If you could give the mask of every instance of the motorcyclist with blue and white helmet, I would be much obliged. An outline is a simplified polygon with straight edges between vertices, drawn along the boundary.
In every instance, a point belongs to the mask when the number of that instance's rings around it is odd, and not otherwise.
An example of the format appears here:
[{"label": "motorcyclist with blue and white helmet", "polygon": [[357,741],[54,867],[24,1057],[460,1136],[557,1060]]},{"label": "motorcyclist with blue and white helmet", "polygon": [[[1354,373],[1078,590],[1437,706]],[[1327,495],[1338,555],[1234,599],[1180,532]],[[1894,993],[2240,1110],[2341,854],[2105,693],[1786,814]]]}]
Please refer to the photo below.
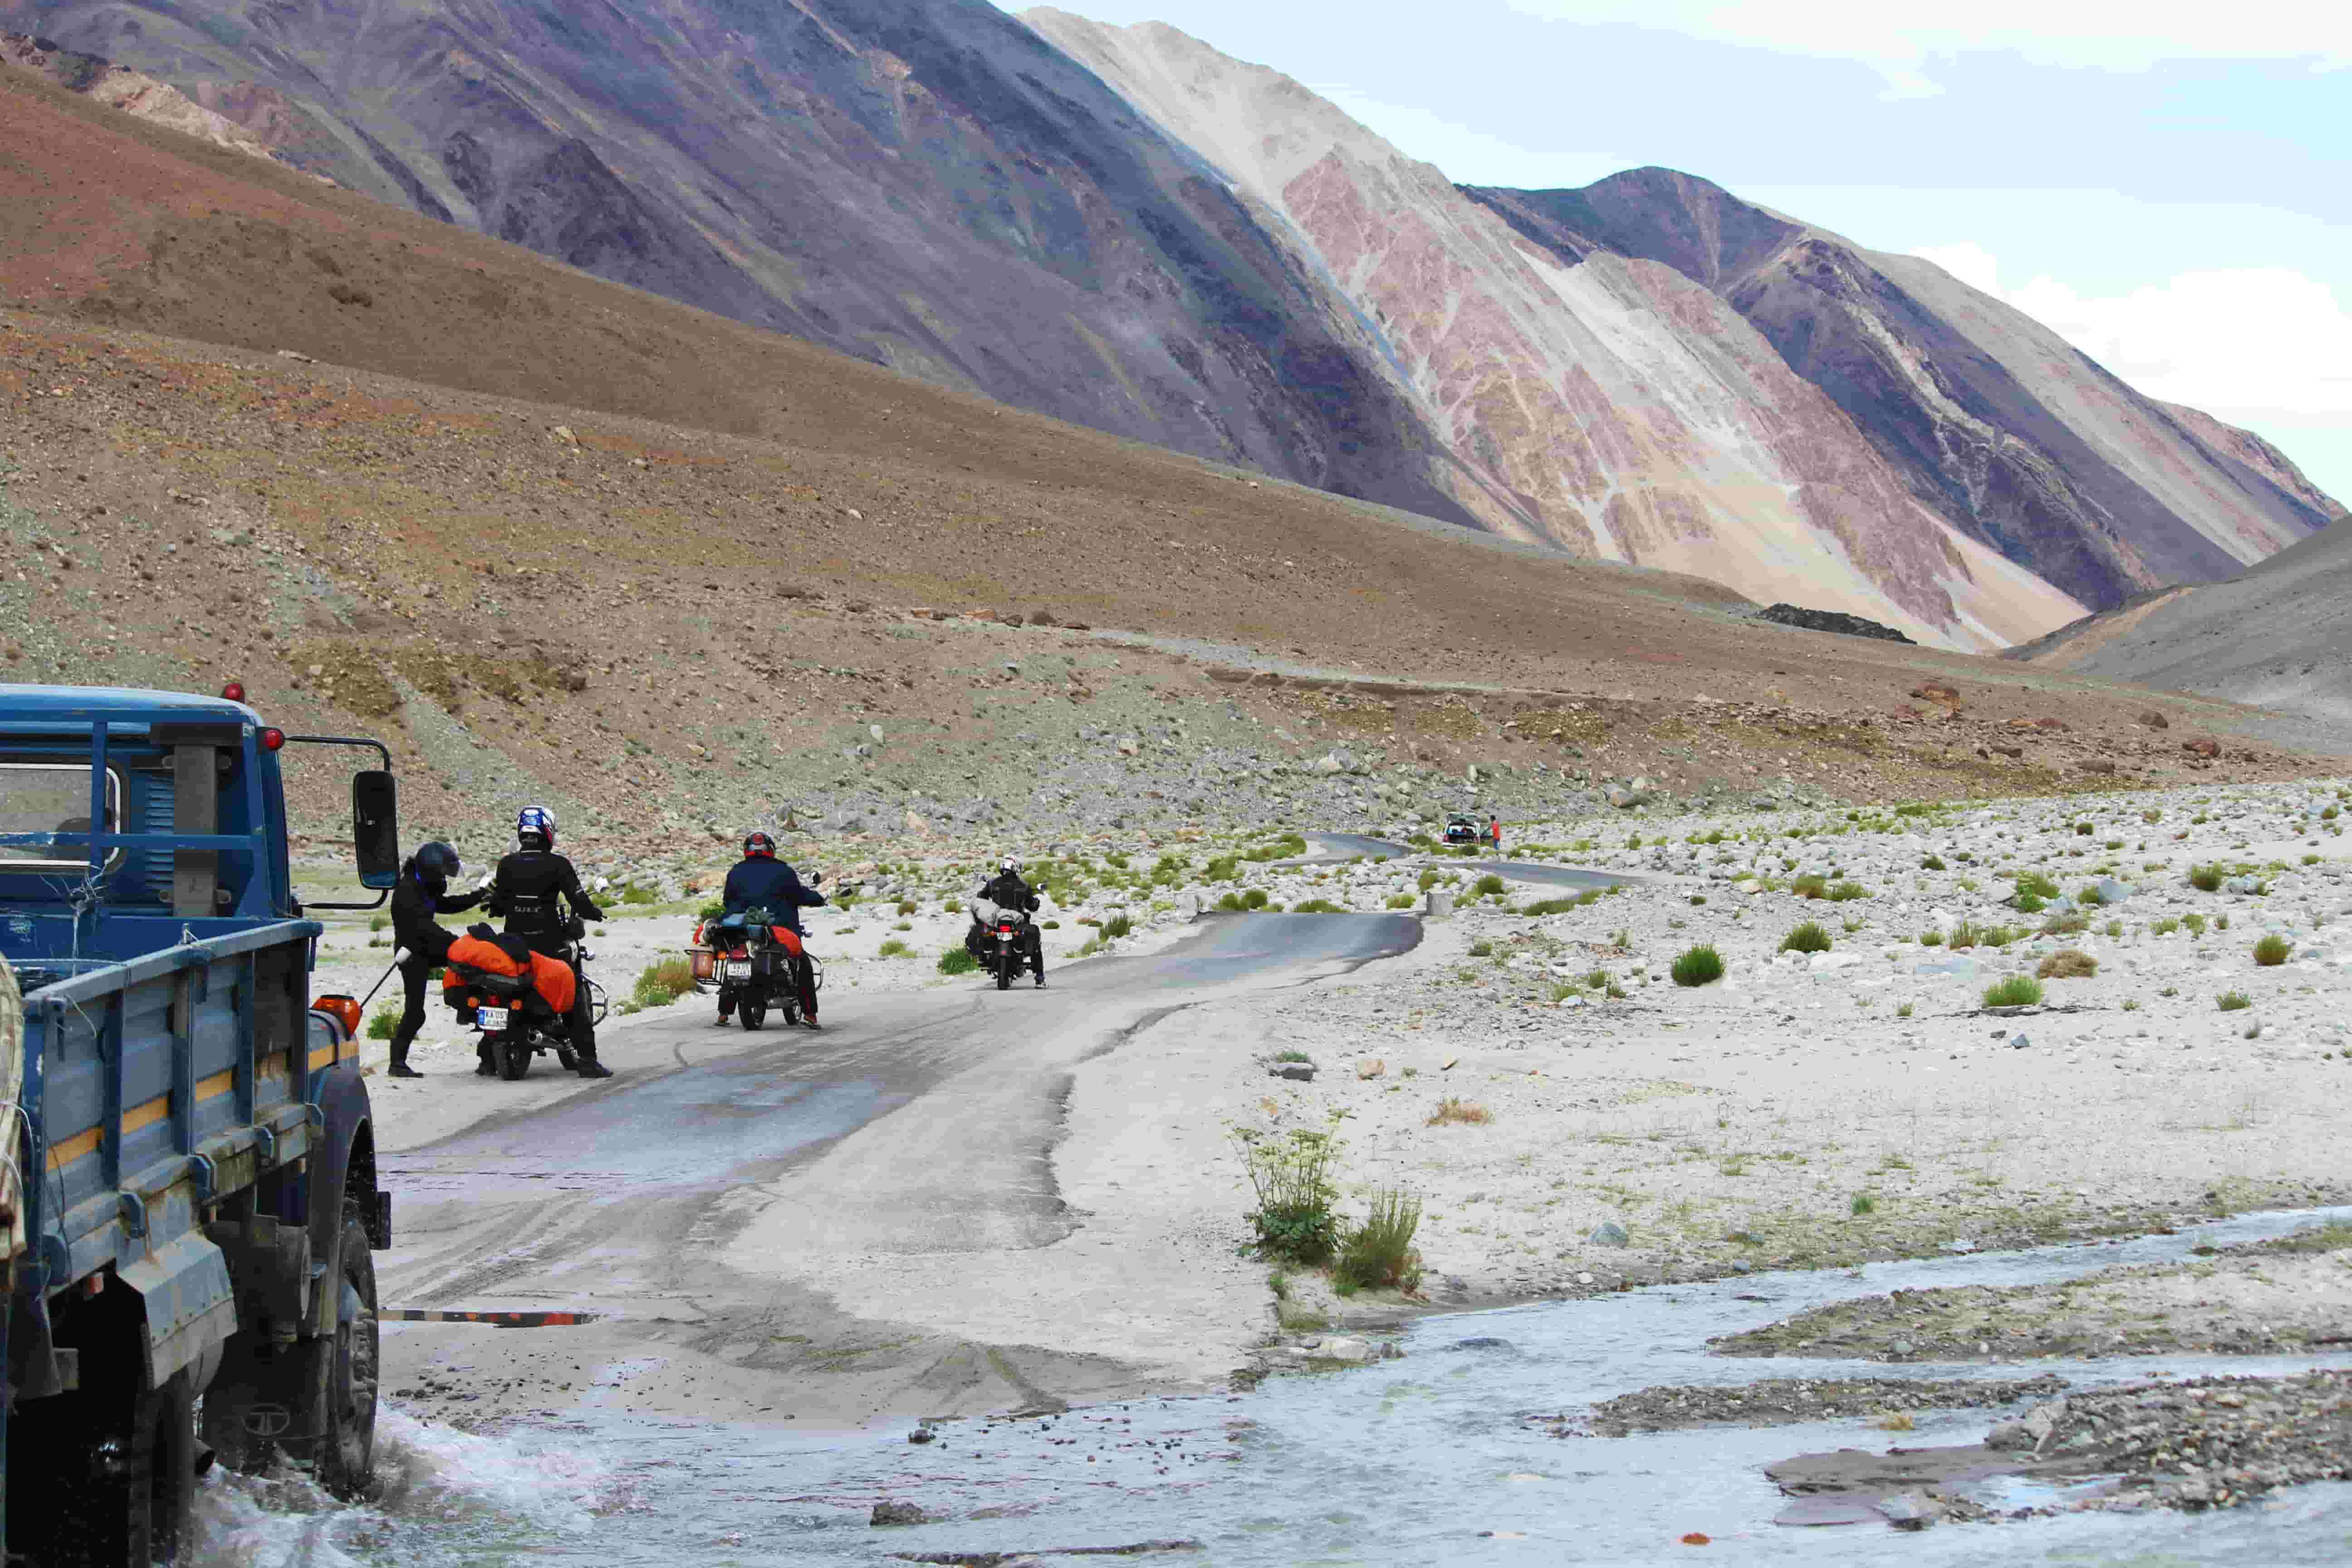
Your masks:
[{"label": "motorcyclist with blue and white helmet", "polygon": [[[556,819],[551,809],[532,805],[520,812],[515,825],[519,848],[499,859],[486,894],[489,913],[505,919],[507,933],[523,938],[532,950],[579,966],[563,905],[581,920],[600,921],[606,917],[583,887],[573,863],[555,850]],[[581,984],[572,1018],[567,1020],[578,1061],[577,1073],[587,1078],[610,1078],[612,1071],[598,1061],[587,985]],[[478,1071],[495,1072],[487,1058]]]}]

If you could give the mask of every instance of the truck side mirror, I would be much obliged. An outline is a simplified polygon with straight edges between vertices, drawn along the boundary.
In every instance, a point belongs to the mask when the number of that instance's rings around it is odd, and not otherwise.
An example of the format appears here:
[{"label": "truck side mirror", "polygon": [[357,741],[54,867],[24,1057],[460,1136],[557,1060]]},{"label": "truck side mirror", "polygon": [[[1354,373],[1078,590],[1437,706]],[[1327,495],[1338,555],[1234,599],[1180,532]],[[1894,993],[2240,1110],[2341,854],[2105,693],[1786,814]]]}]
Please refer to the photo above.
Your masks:
[{"label": "truck side mirror", "polygon": [[370,890],[382,891],[394,888],[398,882],[400,854],[397,817],[397,796],[395,777],[388,771],[363,771],[354,774],[352,790],[354,851],[362,884]]}]

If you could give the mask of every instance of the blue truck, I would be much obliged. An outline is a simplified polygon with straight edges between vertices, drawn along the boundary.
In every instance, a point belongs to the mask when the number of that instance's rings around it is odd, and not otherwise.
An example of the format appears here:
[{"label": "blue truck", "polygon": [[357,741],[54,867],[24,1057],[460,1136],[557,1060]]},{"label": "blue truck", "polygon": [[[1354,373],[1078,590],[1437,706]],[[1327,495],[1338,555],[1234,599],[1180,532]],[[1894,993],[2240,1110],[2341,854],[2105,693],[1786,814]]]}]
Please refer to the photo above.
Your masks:
[{"label": "blue truck", "polygon": [[360,748],[349,784],[359,883],[382,901],[399,874],[396,791],[386,748],[364,737],[289,736],[264,722],[234,684],[219,698],[143,690],[0,685],[0,1226],[5,1226],[9,1299],[0,1320],[0,1562],[146,1568],[184,1550],[198,1478],[214,1460],[248,1470],[290,1459],[339,1496],[360,1496],[372,1468],[378,1359],[373,1250],[390,1245],[391,1210],[378,1180],[371,1105],[358,1063],[356,1000],[309,994],[320,924],[294,897],[281,754],[288,746]]}]

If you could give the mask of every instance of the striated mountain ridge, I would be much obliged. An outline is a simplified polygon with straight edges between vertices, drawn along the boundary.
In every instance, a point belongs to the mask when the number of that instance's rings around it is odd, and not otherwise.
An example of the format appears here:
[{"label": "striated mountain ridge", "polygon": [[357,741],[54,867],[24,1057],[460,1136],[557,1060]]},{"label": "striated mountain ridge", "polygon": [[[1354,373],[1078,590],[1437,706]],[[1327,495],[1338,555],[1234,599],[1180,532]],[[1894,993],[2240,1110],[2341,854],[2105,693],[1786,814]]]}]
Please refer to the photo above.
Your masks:
[{"label": "striated mountain ridge", "polygon": [[236,120],[152,77],[94,56],[62,49],[52,41],[19,33],[0,32],[0,69],[34,73],[66,89],[127,114],[252,156],[274,156],[268,140],[250,134]]},{"label": "striated mountain ridge", "polygon": [[1664,169],[1637,169],[1578,190],[1533,192],[1467,187],[1467,194],[1554,256],[1585,264],[1607,254],[1660,261],[1716,293],[1761,332],[1793,370],[1833,399],[1927,506],[2088,605],[2105,608],[2151,586],[2225,577],[2323,527],[2333,507],[2269,445],[2202,415],[2143,397],[2046,328],[1918,258],[1874,253],[1744,201],[1702,179]]},{"label": "striated mountain ridge", "polygon": [[1116,28],[1049,9],[1024,19],[1106,79],[1165,132],[1199,151],[1272,232],[1286,238],[1381,332],[1383,351],[1432,428],[1463,461],[1455,494],[1490,529],[1558,542],[1580,553],[1714,575],[1758,599],[1794,599],[1898,623],[1934,641],[1979,647],[2014,641],[2074,603],[1943,523],[1818,390],[1790,371],[1768,341],[1716,296],[1667,267],[1603,252],[1563,258],[1530,247],[1505,221],[1286,77],[1232,59],[1163,24]]}]

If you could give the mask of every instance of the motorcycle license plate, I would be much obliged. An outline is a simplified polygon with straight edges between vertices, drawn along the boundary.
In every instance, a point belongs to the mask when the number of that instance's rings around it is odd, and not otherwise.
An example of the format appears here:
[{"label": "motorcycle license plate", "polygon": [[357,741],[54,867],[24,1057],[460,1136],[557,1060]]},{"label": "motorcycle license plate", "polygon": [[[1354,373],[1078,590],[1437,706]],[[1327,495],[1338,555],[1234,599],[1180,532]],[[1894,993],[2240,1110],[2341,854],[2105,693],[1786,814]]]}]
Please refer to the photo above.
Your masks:
[{"label": "motorcycle license plate", "polygon": [[724,963],[722,977],[728,980],[746,980],[751,977],[752,965],[748,962],[730,962]]},{"label": "motorcycle license plate", "polygon": [[510,1010],[507,1008],[484,1006],[478,1010],[478,1023],[480,1029],[488,1033],[503,1032],[509,1026]]}]

